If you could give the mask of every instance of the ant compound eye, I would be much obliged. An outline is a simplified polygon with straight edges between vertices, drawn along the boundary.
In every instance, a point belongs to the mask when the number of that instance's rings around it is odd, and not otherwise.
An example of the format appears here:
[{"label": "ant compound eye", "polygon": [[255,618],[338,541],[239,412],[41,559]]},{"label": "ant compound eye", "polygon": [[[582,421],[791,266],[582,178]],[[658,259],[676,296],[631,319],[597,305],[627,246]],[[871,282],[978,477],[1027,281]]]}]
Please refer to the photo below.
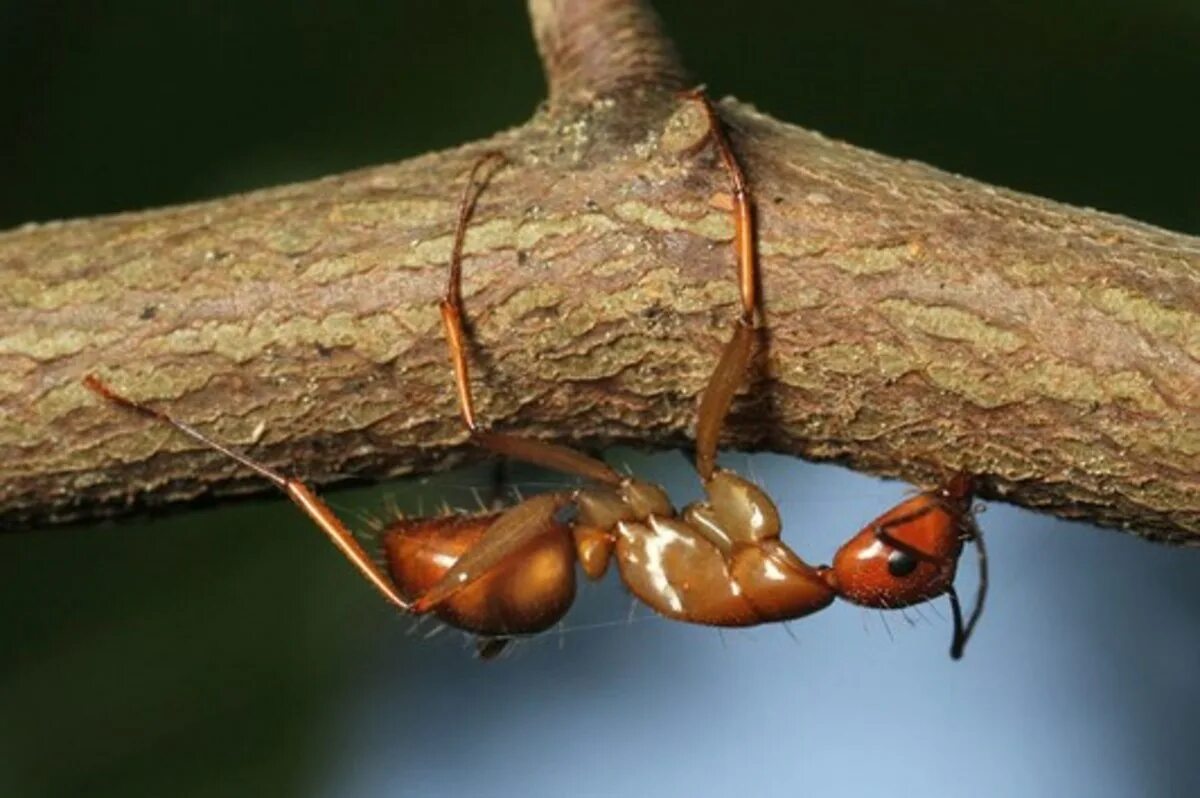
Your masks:
[{"label": "ant compound eye", "polygon": [[908,576],[917,568],[918,562],[914,556],[903,550],[895,549],[888,556],[888,570],[891,575],[899,578]]}]

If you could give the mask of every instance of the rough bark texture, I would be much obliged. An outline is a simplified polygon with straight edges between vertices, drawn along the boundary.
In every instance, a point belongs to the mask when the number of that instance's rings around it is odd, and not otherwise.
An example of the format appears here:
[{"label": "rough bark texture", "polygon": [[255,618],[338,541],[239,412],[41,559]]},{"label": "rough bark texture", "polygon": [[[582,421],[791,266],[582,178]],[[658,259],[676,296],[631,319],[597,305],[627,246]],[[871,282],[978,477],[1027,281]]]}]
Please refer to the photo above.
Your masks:
[{"label": "rough bark texture", "polygon": [[549,106],[556,110],[568,110],[573,106],[584,105],[598,97],[624,95],[625,100],[643,93],[664,93],[684,88],[685,74],[670,40],[663,35],[658,19],[645,3],[634,0],[529,0],[534,35],[547,77]]},{"label": "rough bark texture", "polygon": [[[697,396],[723,344],[737,303],[725,176],[711,153],[685,154],[705,128],[696,108],[669,95],[683,74],[639,2],[530,2],[553,90],[549,109],[522,127],[455,150],[307,183],[183,207],[23,228],[0,234],[0,527],[16,528],[265,487],[243,470],[164,429],[99,402],[79,384],[93,370],[134,398],[159,403],[220,439],[315,482],[433,470],[478,454],[464,443],[437,314],[461,183],[479,153],[500,148],[513,161],[483,191],[468,238],[465,280],[480,416],[499,427],[596,447],[619,441],[666,447],[687,442]],[[756,192],[769,347],[727,430],[729,445],[844,461],[859,469],[928,483],[952,468],[983,475],[983,494],[1180,543],[1200,544],[1200,241],[1121,218],[1021,195],[840,144],[726,101],[721,106]],[[626,56],[584,59],[564,23],[587,6],[594,25],[624,25]]]}]

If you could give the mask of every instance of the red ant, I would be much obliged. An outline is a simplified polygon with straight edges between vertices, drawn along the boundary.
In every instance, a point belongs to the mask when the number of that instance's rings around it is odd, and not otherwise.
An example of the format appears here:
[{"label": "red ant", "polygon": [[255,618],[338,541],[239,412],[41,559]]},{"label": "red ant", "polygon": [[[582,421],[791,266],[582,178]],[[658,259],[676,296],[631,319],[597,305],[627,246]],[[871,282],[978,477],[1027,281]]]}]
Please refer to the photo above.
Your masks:
[{"label": "red ant", "polygon": [[[383,532],[386,574],[336,516],[308,487],[212,440],[194,428],[162,412],[121,396],[94,376],[85,377],[86,386],[108,400],[164,423],[254,470],[282,489],[320,528],[369,582],[400,610],[418,615],[432,612],[448,624],[478,635],[480,654],[492,657],[513,637],[544,631],[561,620],[574,599],[576,561],[591,580],[600,579],[615,558],[622,580],[636,597],[667,618],[706,625],[737,627],[798,618],[820,610],[839,597],[865,607],[895,610],[948,594],[955,619],[951,656],[958,659],[982,611],[987,584],[985,549],[972,513],[973,480],[961,474],[937,489],[915,495],[868,524],[836,553],[832,566],[811,567],[780,540],[781,523],[775,504],[757,485],[714,464],[719,436],[736,390],[742,383],[757,345],[759,304],[751,195],[717,112],[699,89],[685,97],[702,105],[709,129],[695,150],[713,141],[732,183],[735,248],[742,309],[699,403],[695,465],[708,498],[676,512],[662,487],[620,474],[605,463],[572,448],[485,429],[476,420],[468,371],[461,290],[462,250],[467,224],[484,181],[478,176],[485,163],[504,161],[497,152],[484,156],[472,167],[460,205],[447,285],[440,306],[463,421],[472,440],[490,451],[583,478],[588,486],[536,495],[504,511],[396,520]],[[964,540],[979,547],[980,585],[975,607],[965,624],[953,583]],[[572,520],[562,520],[566,508],[574,509]]]}]

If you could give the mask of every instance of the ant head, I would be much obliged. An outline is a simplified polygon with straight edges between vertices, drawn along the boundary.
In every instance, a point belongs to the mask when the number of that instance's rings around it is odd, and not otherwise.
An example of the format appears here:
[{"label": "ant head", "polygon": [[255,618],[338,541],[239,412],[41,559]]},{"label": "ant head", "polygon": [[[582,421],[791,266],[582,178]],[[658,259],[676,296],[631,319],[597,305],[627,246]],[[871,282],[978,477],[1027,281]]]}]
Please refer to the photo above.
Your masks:
[{"label": "ant head", "polygon": [[[950,651],[952,659],[959,659],[982,613],[988,585],[987,559],[982,535],[974,519],[971,506],[976,480],[969,474],[960,473],[952,476],[939,488],[912,497],[873,521],[839,549],[825,577],[841,597],[859,605],[881,609],[906,607],[945,594],[949,597],[954,619],[954,636]],[[974,543],[978,553],[979,585],[974,607],[965,622],[954,584],[958,561],[966,539]]]},{"label": "ant head", "polygon": [[937,491],[912,497],[870,523],[838,550],[833,562],[831,580],[842,598],[862,606],[884,609],[905,607],[939,596],[952,587],[962,546],[960,518],[955,506]]}]

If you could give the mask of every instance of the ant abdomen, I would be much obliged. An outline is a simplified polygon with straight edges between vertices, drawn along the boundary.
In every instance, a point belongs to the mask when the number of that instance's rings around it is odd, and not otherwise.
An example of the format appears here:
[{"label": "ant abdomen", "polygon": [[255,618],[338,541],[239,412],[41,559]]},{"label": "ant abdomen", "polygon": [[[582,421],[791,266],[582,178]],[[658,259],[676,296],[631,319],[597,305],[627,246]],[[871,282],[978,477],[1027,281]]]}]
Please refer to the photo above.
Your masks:
[{"label": "ant abdomen", "polygon": [[[565,615],[575,596],[575,553],[570,532],[565,525],[553,522],[547,530],[528,541],[523,547],[432,608],[431,612],[452,626],[486,636],[531,634],[550,628]],[[475,515],[452,515],[439,518],[397,520],[383,532],[383,539],[390,576],[403,595],[411,601],[427,593],[480,538],[499,516],[500,512]]]}]

